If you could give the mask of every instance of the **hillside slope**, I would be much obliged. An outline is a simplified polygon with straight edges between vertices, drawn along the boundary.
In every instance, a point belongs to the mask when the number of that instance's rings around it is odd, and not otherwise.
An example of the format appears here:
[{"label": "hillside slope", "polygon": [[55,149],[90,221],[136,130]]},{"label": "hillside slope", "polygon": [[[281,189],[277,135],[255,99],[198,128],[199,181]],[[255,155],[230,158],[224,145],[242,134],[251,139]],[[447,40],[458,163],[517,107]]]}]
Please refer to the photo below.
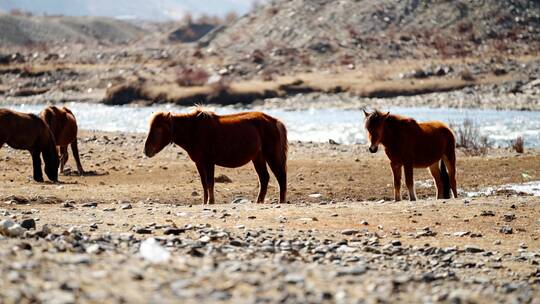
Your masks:
[{"label": "hillside slope", "polygon": [[279,66],[280,63],[315,66],[340,64],[349,65],[361,61],[374,59],[442,57],[446,58],[472,55],[488,51],[501,52],[538,52],[540,37],[540,2],[523,0],[444,1],[392,0],[371,1],[367,0],[348,1],[318,0],[277,0],[243,17],[209,42],[209,50],[227,56],[230,61],[238,62],[249,58],[255,64]]},{"label": "hillside slope", "polygon": [[4,14],[0,14],[0,44],[12,46],[15,45],[26,45],[44,43],[77,42],[84,43],[124,43],[141,37],[145,34],[144,30],[130,23],[110,18],[96,17],[37,17],[15,16]]}]

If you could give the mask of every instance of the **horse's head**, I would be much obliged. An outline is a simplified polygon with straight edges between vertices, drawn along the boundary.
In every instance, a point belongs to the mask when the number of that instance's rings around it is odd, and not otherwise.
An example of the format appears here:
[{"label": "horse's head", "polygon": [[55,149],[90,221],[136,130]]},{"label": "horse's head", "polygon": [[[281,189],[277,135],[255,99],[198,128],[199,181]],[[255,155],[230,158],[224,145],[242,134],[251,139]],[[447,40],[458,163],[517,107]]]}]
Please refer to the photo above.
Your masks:
[{"label": "horse's head", "polygon": [[45,128],[45,132],[49,133],[45,136],[47,139],[42,150],[42,154],[45,165],[44,171],[49,179],[54,182],[58,182],[58,171],[60,162],[56,147],[54,136],[49,128]]},{"label": "horse's head", "polygon": [[385,113],[380,112],[377,110],[371,113],[364,111],[365,117],[365,127],[368,133],[368,137],[370,145],[369,150],[372,153],[376,153],[378,150],[378,145],[381,143],[383,135],[384,124],[390,113],[389,112]]},{"label": "horse's head", "polygon": [[172,139],[172,134],[171,113],[165,113],[161,112],[154,115],[151,121],[149,133],[145,143],[144,154],[148,157],[152,157],[158,153],[166,146],[171,143]]}]

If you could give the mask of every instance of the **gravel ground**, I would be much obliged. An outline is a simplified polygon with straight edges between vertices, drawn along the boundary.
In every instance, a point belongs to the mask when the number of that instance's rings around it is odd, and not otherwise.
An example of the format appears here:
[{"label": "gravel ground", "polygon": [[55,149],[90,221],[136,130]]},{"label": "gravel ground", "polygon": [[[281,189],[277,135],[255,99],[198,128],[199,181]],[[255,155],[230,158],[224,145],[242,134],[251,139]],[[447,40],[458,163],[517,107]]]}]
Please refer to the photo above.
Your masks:
[{"label": "gravel ground", "polygon": [[[289,204],[270,204],[278,194],[272,179],[266,204],[257,205],[250,202],[257,192],[256,176],[250,165],[236,170],[218,168],[215,175],[226,175],[233,182],[216,184],[217,205],[200,206],[200,187],[194,166],[177,147],[169,147],[153,159],[142,157],[141,147],[144,137],[139,134],[98,133],[82,131],[79,139],[83,165],[90,174],[80,177],[70,172],[60,178],[62,184],[36,183],[30,180],[30,159],[27,153],[3,147],[0,151],[0,303],[157,302],[297,303],[302,302],[359,303],[391,302],[400,303],[436,302],[461,303],[488,303],[495,302],[536,303],[540,297],[540,199],[509,191],[498,191],[495,196],[436,200],[427,172],[415,170],[419,201],[393,203],[390,170],[383,154],[369,155],[363,146],[339,146],[327,144],[292,143],[289,155]],[[523,172],[528,172],[530,180],[538,180],[539,151],[531,149],[521,156],[498,148],[481,157],[458,155],[458,179],[460,194],[493,186],[524,181]]]}]

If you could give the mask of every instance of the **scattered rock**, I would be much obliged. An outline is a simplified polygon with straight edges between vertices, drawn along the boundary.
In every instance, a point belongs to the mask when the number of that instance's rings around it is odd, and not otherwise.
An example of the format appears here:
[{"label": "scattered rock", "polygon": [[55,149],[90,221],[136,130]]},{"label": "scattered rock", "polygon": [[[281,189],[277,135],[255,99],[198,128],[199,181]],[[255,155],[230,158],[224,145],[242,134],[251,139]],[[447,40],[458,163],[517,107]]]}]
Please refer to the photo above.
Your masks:
[{"label": "scattered rock", "polygon": [[25,219],[21,222],[20,226],[27,230],[34,229],[36,229],[36,225],[35,220],[30,218],[31,219]]},{"label": "scattered rock", "polygon": [[359,233],[359,230],[355,229],[345,229],[341,231],[341,234],[346,235],[353,235]]},{"label": "scattered rock", "polygon": [[506,226],[502,226],[499,231],[502,233],[507,234],[512,234],[513,232],[513,231],[512,227],[508,226],[504,225]]},{"label": "scattered rock", "polygon": [[232,183],[233,181],[227,176],[223,174],[221,174],[216,177],[215,178],[215,182],[218,183]]},{"label": "scattered rock", "polygon": [[479,246],[471,245],[466,245],[464,249],[467,252],[471,253],[475,253],[484,252],[484,249],[477,247]]},{"label": "scattered rock", "polygon": [[141,242],[139,253],[146,260],[152,263],[163,263],[167,262],[170,258],[170,252],[163,247],[153,238],[149,238]]}]

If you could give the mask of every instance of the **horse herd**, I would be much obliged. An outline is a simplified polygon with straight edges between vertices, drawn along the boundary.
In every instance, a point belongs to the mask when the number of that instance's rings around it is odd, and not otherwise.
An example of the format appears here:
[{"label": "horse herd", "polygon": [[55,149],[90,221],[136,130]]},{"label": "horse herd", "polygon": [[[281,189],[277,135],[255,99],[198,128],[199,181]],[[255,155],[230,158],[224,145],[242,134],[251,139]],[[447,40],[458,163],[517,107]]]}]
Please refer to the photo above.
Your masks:
[{"label": "horse herd", "polygon": [[[288,144],[286,127],[281,121],[261,112],[247,112],[222,116],[198,108],[189,114],[157,113],[151,118],[150,128],[144,147],[144,154],[150,159],[168,145],[173,143],[185,150],[196,165],[203,189],[203,204],[211,204],[215,203],[214,192],[214,176],[215,166],[234,168],[253,162],[260,184],[257,203],[264,203],[270,177],[267,167],[272,171],[278,181],[280,193],[279,202],[286,203],[287,181],[287,156]],[[429,168],[437,189],[437,199],[450,198],[450,192],[457,198],[456,174],[455,137],[451,130],[441,122],[432,122],[418,123],[413,119],[378,111],[368,112],[364,111],[366,128],[370,144],[369,151],[375,154],[382,143],[389,159],[394,179],[394,200],[401,200],[400,186],[403,168],[410,201],[416,200],[413,177],[413,168]],[[75,117],[69,109],[50,106],[37,115],[18,112],[6,109],[0,109],[0,149],[4,143],[15,149],[28,150],[32,156],[34,181],[43,182],[40,154],[45,164],[45,173],[52,182],[58,182],[58,168],[62,173],[68,158],[67,146],[70,145],[80,175],[84,174],[79,155],[77,141],[77,125]]]}]

